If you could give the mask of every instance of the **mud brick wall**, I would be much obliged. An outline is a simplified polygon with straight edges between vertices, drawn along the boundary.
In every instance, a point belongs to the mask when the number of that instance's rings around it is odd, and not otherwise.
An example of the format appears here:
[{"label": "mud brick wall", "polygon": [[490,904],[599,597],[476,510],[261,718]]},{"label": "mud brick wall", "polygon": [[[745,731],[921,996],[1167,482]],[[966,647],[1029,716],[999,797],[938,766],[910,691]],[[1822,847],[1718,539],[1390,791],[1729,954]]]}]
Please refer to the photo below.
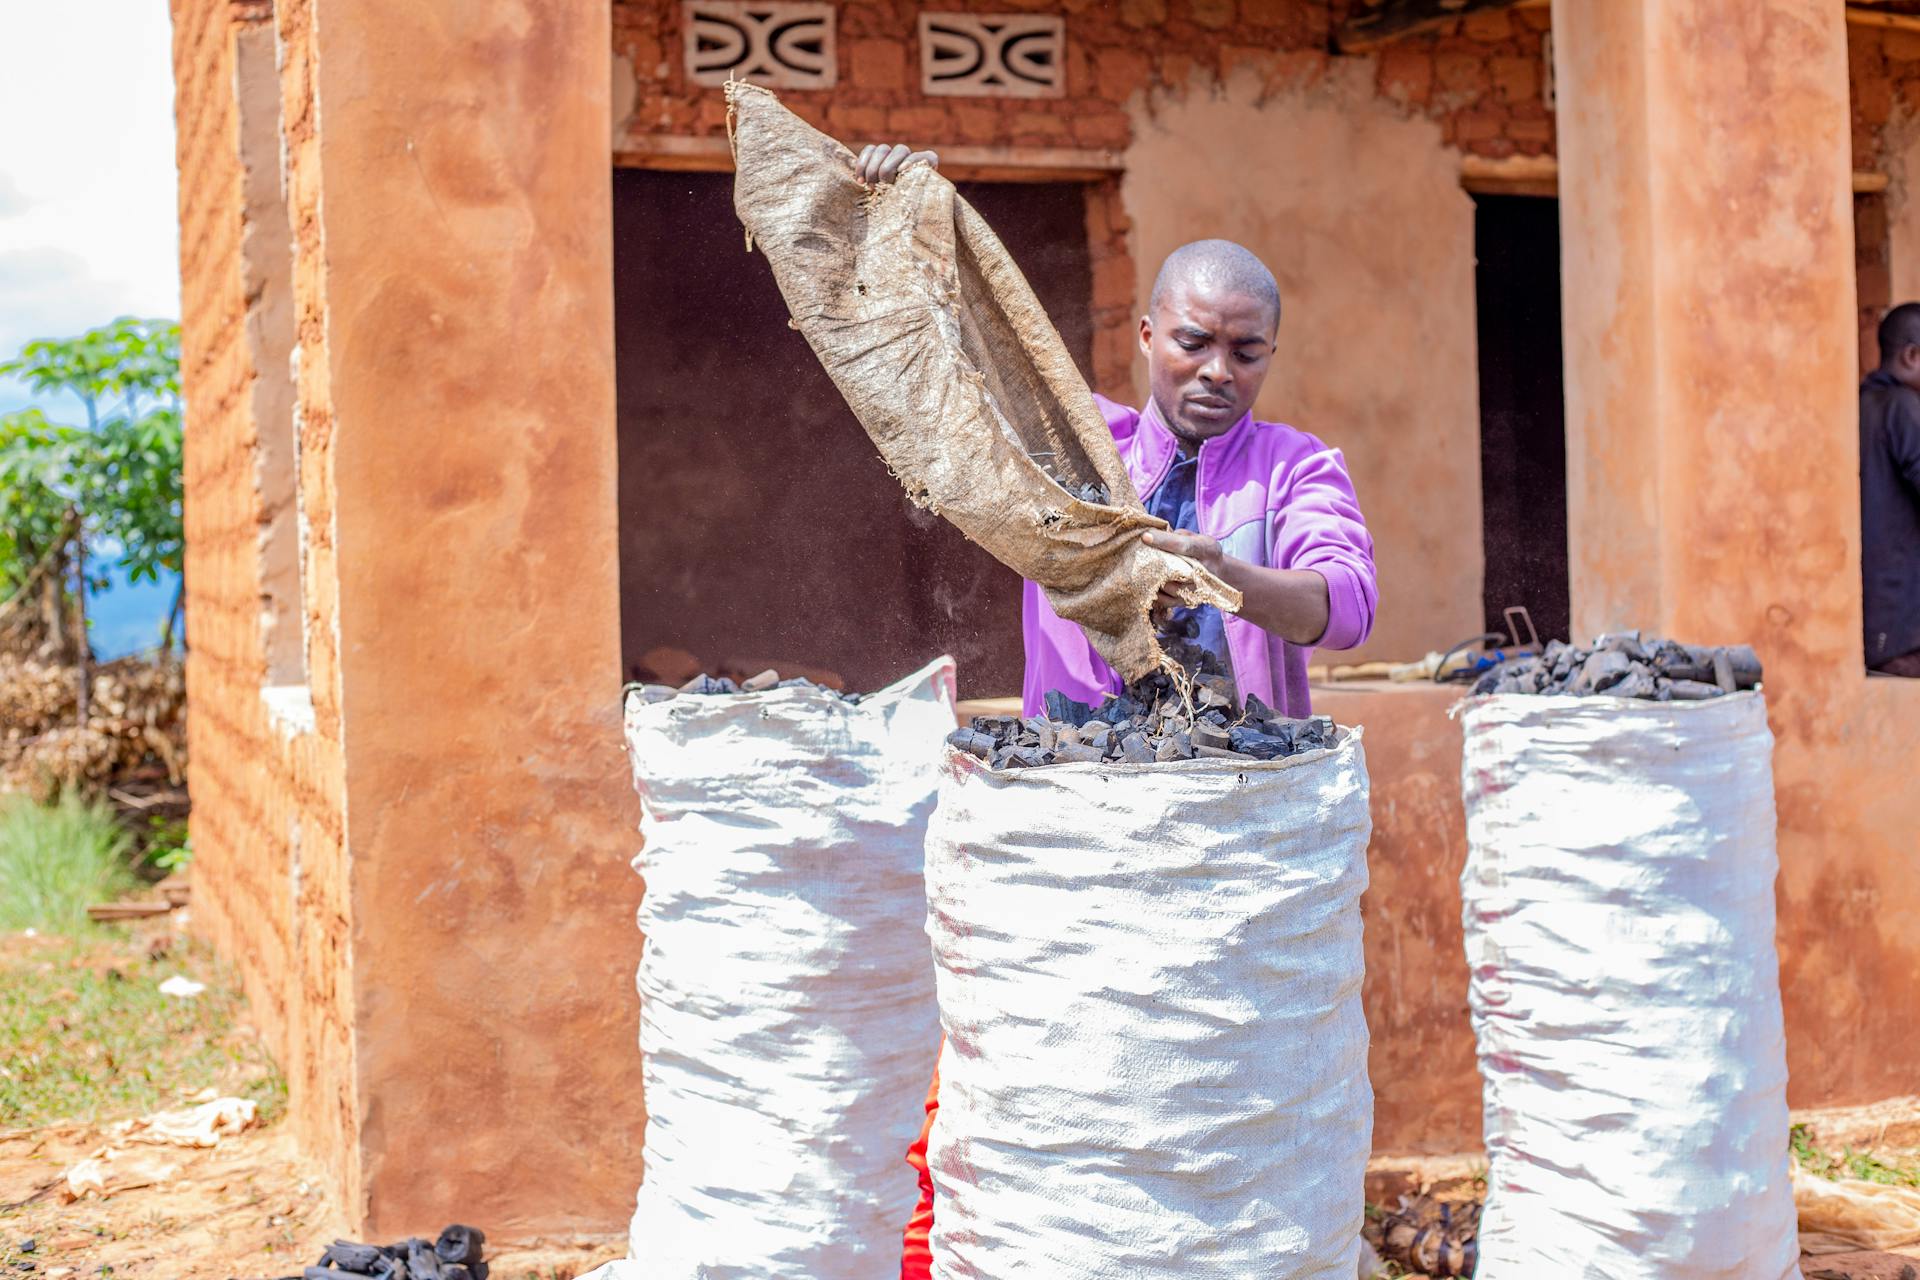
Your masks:
[{"label": "mud brick wall", "polygon": [[[927,96],[920,92],[917,16],[923,6],[863,0],[838,6],[838,83],[828,91],[782,91],[783,101],[813,125],[854,146],[885,138],[934,147],[1071,148],[1123,152],[1133,143],[1138,105],[1148,93],[1207,93],[1239,74],[1258,78],[1264,94],[1313,83],[1341,64],[1365,61],[1382,98],[1439,123],[1445,143],[1465,153],[1495,158],[1552,153],[1553,121],[1544,97],[1547,7],[1477,14],[1353,59],[1327,52],[1344,5],[1323,0],[1071,0],[1060,5],[1022,0],[949,0],[942,11],[1063,13],[1067,26],[1064,97],[1049,99]],[[677,0],[614,0],[613,23],[616,78],[632,82],[631,110],[616,124],[615,151],[643,151],[649,137],[720,137],[726,115],[719,90],[689,84],[684,72],[682,10]],[[1088,229],[1093,268],[1094,386],[1106,395],[1128,397],[1135,349],[1131,324],[1139,286],[1117,179],[1088,188]]]},{"label": "mud brick wall", "polygon": [[[257,485],[259,444],[251,409],[259,369],[248,336],[249,293],[241,270],[245,223],[235,53],[242,39],[273,44],[271,5],[223,0],[174,0],[181,238],[183,383],[188,412],[185,453],[190,786],[195,802],[195,926],[239,972],[268,1048],[287,1076],[295,1124],[305,1149],[328,1166],[337,1186],[353,1196],[359,1120],[354,1084],[337,689],[325,679],[312,686],[318,731],[293,737],[272,723],[261,695],[265,675],[260,574],[263,500]],[[326,561],[317,556],[308,572],[311,630],[322,670],[332,634]],[[309,503],[325,499],[325,438],[319,434],[308,444]]]}]

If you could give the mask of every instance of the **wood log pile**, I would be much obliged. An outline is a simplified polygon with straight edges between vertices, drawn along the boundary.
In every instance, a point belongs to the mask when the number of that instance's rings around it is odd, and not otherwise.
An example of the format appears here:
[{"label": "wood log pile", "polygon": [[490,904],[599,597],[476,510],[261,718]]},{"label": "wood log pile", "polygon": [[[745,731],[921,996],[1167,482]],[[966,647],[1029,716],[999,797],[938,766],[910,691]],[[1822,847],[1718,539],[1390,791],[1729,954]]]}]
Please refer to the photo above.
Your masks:
[{"label": "wood log pile", "polygon": [[149,783],[160,770],[171,788],[183,786],[186,757],[185,681],[182,665],[176,658],[127,657],[97,666],[90,674],[85,721],[80,716],[78,669],[33,657],[0,654],[0,792],[22,792],[44,797],[75,786],[102,793],[133,777]]}]

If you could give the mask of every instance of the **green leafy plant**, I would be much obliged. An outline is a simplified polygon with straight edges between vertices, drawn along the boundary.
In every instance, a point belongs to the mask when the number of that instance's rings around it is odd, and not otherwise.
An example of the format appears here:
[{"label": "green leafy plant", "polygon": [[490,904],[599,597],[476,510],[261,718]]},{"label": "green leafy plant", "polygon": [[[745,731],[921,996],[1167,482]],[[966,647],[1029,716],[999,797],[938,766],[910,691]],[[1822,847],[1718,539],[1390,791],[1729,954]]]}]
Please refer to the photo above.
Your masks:
[{"label": "green leafy plant", "polygon": [[[31,341],[0,369],[43,395],[71,395],[85,415],[84,424],[56,423],[39,407],[0,417],[0,509],[8,513],[0,537],[0,630],[61,657],[91,658],[85,630],[85,595],[106,588],[108,564],[120,567],[132,581],[155,581],[163,571],[179,572],[183,551],[181,468],[182,454],[178,326],[170,322],[125,317],[75,338]],[[171,644],[174,620],[171,613],[163,643]]]},{"label": "green leafy plant", "polygon": [[1793,1124],[1790,1130],[1790,1149],[1797,1163],[1810,1172],[1828,1179],[1852,1178],[1888,1185],[1920,1187],[1920,1168],[1906,1167],[1886,1162],[1868,1152],[1857,1152],[1849,1146],[1837,1155],[1825,1151],[1815,1145],[1805,1124]]},{"label": "green leafy plant", "polygon": [[135,886],[128,854],[132,837],[107,807],[68,792],[52,805],[41,805],[23,797],[0,798],[0,930],[18,930],[31,927],[48,932],[79,933],[90,928],[85,909],[89,903],[109,901]]},{"label": "green leafy plant", "polygon": [[192,857],[191,843],[187,824],[184,819],[156,817],[150,820],[145,847],[145,859],[148,864],[166,875],[182,870],[190,864]]}]

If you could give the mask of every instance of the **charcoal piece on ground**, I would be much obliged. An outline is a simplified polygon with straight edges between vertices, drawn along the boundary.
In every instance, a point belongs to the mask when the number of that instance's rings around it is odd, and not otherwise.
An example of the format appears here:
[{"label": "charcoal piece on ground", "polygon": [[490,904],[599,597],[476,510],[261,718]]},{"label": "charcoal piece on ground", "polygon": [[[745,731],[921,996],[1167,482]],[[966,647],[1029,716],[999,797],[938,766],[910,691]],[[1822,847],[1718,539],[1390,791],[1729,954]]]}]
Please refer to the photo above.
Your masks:
[{"label": "charcoal piece on ground", "polygon": [[1092,716],[1094,709],[1087,704],[1068,697],[1056,689],[1047,693],[1044,700],[1047,719],[1083,727]]},{"label": "charcoal piece on ground", "polygon": [[442,1265],[432,1245],[423,1239],[411,1238],[406,1243],[406,1274],[409,1280],[442,1280]]},{"label": "charcoal piece on ground", "polygon": [[1692,701],[1724,696],[1723,690],[1717,685],[1693,680],[1676,679],[1671,681],[1669,685],[1672,701]]},{"label": "charcoal piece on ground", "polygon": [[387,1256],[378,1246],[337,1239],[327,1247],[320,1261],[321,1266],[331,1265],[342,1270],[370,1274],[372,1268]]}]

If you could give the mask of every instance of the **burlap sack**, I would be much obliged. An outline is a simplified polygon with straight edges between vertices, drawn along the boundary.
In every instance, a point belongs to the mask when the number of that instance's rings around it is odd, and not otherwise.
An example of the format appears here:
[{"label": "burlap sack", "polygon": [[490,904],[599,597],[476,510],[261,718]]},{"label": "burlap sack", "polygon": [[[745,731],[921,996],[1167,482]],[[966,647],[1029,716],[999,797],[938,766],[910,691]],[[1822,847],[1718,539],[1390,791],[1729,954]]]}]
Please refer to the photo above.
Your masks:
[{"label": "burlap sack", "polygon": [[[752,244],[766,255],[793,318],[913,502],[949,520],[1010,568],[1041,586],[1058,614],[1081,625],[1097,651],[1129,681],[1155,670],[1162,658],[1147,614],[1163,584],[1184,602],[1239,609],[1239,593],[1191,561],[1143,545],[1141,532],[1168,527],[1142,507],[1097,406],[1035,295],[994,233],[936,169],[909,164],[892,184],[872,189],[856,179],[851,152],[792,115],[764,88],[736,82],[727,87],[736,163],[735,206]],[[1073,496],[1089,483],[1103,486],[1111,500],[1097,505]]]}]

